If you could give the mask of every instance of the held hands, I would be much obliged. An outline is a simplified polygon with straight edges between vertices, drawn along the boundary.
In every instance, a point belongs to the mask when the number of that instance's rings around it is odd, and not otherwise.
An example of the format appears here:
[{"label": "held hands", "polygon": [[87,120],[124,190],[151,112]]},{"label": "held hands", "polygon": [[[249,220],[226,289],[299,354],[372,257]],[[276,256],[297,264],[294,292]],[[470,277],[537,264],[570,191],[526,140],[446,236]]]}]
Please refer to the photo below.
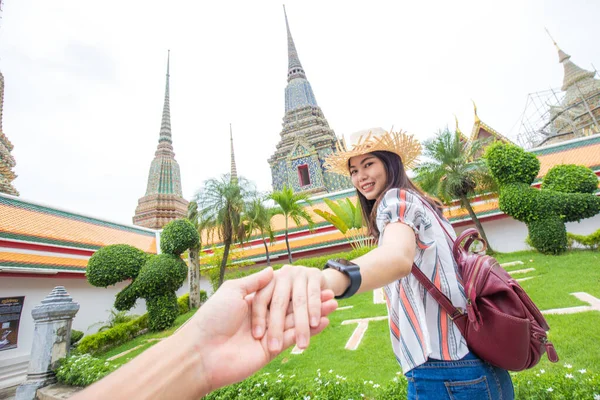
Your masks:
[{"label": "held hands", "polygon": [[[329,323],[327,316],[337,308],[337,302],[333,300],[334,294],[331,290],[325,290],[325,283],[320,277],[321,271],[315,269],[309,273],[294,274],[294,288],[293,307],[289,305],[290,289],[284,282],[292,283],[292,277],[288,274],[275,285],[274,272],[270,267],[260,272],[240,279],[226,281],[216,293],[203,305],[190,322],[180,333],[184,335],[192,335],[192,340],[198,343],[196,351],[202,353],[202,365],[198,374],[203,387],[209,391],[244,379],[264,366],[282,351],[295,343],[302,348],[307,346],[309,337],[322,331]],[[261,335],[252,335],[252,326],[260,328]],[[267,346],[268,340],[276,340],[276,346]],[[307,299],[310,306],[308,314],[306,308]],[[309,315],[312,323],[308,326]],[[269,302],[272,308],[267,310]]]},{"label": "held hands", "polygon": [[[288,324],[293,324],[296,345],[303,350],[308,346],[311,334],[315,329],[319,330],[326,304],[322,293],[330,293],[333,298],[332,290],[335,286],[327,273],[316,268],[310,268],[299,266],[286,265],[279,270],[274,272],[274,279],[254,295],[252,310],[252,333],[257,340],[266,341],[269,353],[277,355],[286,345],[287,335],[293,335],[288,329]],[[336,271],[328,271],[338,275],[343,275]],[[345,282],[345,278],[341,278],[342,286]]]}]

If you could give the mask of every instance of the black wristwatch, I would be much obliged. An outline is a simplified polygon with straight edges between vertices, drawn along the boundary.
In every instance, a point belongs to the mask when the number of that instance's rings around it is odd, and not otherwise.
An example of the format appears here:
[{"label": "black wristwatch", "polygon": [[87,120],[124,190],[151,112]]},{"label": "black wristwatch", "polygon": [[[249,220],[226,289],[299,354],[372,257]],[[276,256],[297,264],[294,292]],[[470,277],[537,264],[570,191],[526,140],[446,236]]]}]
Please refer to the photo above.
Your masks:
[{"label": "black wristwatch", "polygon": [[331,268],[343,273],[350,278],[350,284],[344,293],[339,296],[335,296],[336,299],[342,299],[349,298],[357,292],[361,285],[362,279],[360,271],[360,267],[356,264],[344,259],[332,259],[327,261],[324,269]]}]

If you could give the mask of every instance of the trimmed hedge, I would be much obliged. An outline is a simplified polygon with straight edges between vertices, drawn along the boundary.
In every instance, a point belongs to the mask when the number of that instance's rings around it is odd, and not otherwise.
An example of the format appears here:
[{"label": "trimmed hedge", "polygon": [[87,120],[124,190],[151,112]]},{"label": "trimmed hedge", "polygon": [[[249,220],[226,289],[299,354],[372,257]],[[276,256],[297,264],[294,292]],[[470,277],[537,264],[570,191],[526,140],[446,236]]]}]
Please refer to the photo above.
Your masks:
[{"label": "trimmed hedge", "polygon": [[145,314],[127,323],[118,324],[111,328],[91,335],[86,336],[82,339],[77,347],[77,351],[81,353],[88,353],[94,355],[115,347],[120,345],[140,335],[142,331],[148,328],[148,314]]},{"label": "trimmed hedge", "polygon": [[[484,156],[491,174],[500,186],[499,206],[502,211],[516,219],[527,224],[529,231],[529,242],[538,251],[548,254],[558,254],[567,250],[567,236],[564,223],[591,217],[600,212],[600,198],[589,192],[591,184],[590,173],[594,176],[595,184],[597,188],[597,179],[590,169],[569,165],[556,166],[546,181],[545,189],[537,190],[530,186],[539,171],[539,160],[532,154],[526,152],[518,146],[497,142],[487,148]],[[580,193],[586,189],[588,192]]]},{"label": "trimmed hedge", "polygon": [[[145,314],[130,321],[118,324],[106,330],[85,336],[80,342],[76,350],[81,353],[89,353],[93,355],[104,352],[110,349],[118,346],[142,334],[149,328],[148,313]],[[188,304],[189,294],[185,294],[175,300],[178,305],[178,315],[184,314],[190,311]]]},{"label": "trimmed hedge", "polygon": [[108,245],[100,249],[93,254],[89,260],[86,270],[86,277],[90,284],[99,287],[106,287],[128,279],[135,279],[148,257],[146,253],[132,246],[124,244]]},{"label": "trimmed hedge", "polygon": [[600,229],[589,235],[580,235],[571,233],[567,233],[567,237],[572,240],[582,245],[587,247],[592,250],[596,250],[600,248]]},{"label": "trimmed hedge", "polygon": [[557,165],[550,169],[544,178],[540,189],[552,190],[565,193],[595,193],[598,188],[598,178],[591,169],[580,165],[566,164]]},{"label": "trimmed hedge", "polygon": [[160,248],[163,253],[175,255],[179,256],[186,250],[199,244],[200,240],[198,232],[190,221],[186,219],[179,219],[169,222],[163,229],[161,235]]}]

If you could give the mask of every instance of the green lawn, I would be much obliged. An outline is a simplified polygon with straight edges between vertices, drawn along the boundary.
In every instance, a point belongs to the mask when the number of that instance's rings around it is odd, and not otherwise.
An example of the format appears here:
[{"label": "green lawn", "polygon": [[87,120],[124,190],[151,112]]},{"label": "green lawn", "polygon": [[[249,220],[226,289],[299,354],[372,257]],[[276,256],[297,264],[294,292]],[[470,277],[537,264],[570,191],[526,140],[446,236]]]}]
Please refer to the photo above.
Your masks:
[{"label": "green lawn", "polygon": [[[294,375],[300,380],[316,378],[318,368],[324,374],[330,370],[349,379],[372,381],[384,385],[395,377],[400,369],[391,350],[387,320],[370,322],[362,342],[357,350],[351,351],[344,348],[357,324],[341,325],[344,320],[387,315],[385,305],[373,304],[373,293],[367,293],[339,302],[340,307],[352,305],[352,309],[335,311],[330,318],[331,324],[322,334],[311,339],[311,346],[301,354],[293,355],[289,349],[275,359],[259,373]],[[600,252],[584,251],[574,251],[558,256],[547,256],[531,251],[497,255],[499,262],[523,261],[525,265],[511,266],[508,271],[535,267],[534,271],[514,277],[535,277],[521,283],[541,310],[587,305],[570,294],[574,292],[585,292],[600,299]],[[596,373],[600,371],[600,311],[592,311],[578,314],[546,316],[551,329],[550,335],[561,360],[556,364],[549,363],[545,357],[537,367],[516,376],[519,380],[536,379],[535,375],[543,369],[547,375],[563,376],[567,373],[583,369]],[[143,343],[148,339],[170,335],[176,328],[164,332],[144,335],[103,355],[107,358]],[[121,364],[140,353],[154,343],[148,343],[141,348],[114,362]],[[179,325],[192,315],[192,311],[177,320]],[[564,364],[571,364],[572,368],[567,368]]]},{"label": "green lawn", "polygon": [[130,341],[112,349],[98,356],[98,358],[107,359],[141,345],[141,347],[130,352],[110,362],[115,365],[120,365],[124,364],[150,347],[158,342],[153,340],[167,337],[174,333],[180,326],[192,316],[193,316],[197,309],[193,309],[186,313],[178,316],[173,327],[167,330],[159,332],[152,332],[141,335]]}]

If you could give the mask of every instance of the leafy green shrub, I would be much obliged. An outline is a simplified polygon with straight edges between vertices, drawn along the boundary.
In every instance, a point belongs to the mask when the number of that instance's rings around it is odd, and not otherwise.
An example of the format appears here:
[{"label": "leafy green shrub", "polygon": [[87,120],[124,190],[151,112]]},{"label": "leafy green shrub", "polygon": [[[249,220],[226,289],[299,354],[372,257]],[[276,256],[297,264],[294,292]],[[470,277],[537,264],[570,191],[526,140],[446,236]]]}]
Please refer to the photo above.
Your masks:
[{"label": "leafy green shrub", "polygon": [[178,298],[177,300],[179,316],[186,313],[190,311],[189,304],[189,293],[186,293]]},{"label": "leafy green shrub", "polygon": [[[360,376],[347,378],[337,375],[334,371],[324,372],[317,370],[316,378],[300,380],[283,374],[272,375],[268,373],[258,374],[237,384],[219,389],[206,396],[204,400],[237,399],[247,400],[260,398],[271,399],[297,399],[301,400],[348,399],[370,399],[387,400],[407,398],[407,380],[401,375],[386,383],[380,383],[362,380]],[[593,399],[600,398],[600,375],[583,369],[574,370],[571,365],[565,364],[565,370],[556,370],[552,372],[547,372],[543,369],[537,370],[530,370],[518,373],[510,373],[515,387],[515,399]]]},{"label": "leafy green shrub", "polygon": [[73,346],[83,338],[84,334],[83,332],[78,330],[72,329],[71,332],[70,345]]},{"label": "leafy green shrub", "polygon": [[208,296],[206,291],[204,290],[200,290],[200,300],[201,304],[205,303],[208,299]]},{"label": "leafy green shrub", "polygon": [[127,314],[126,311],[119,311],[112,308],[109,312],[109,317],[107,321],[99,322],[91,325],[88,330],[97,325],[102,325],[98,329],[99,332],[109,329],[119,324],[131,321],[139,317],[139,315],[131,314]]},{"label": "leafy green shrub", "polygon": [[567,233],[568,239],[575,242],[587,247],[592,250],[597,250],[600,246],[600,230],[598,230],[589,235],[580,235],[569,233]]},{"label": "leafy green shrub", "polygon": [[258,374],[239,383],[219,389],[207,395],[204,400],[237,399],[297,399],[304,400],[309,399],[313,400],[322,399],[364,399],[392,400],[407,398],[407,381],[402,377],[397,377],[387,383],[381,384],[370,381],[361,380],[360,377],[349,378],[335,374],[333,370],[326,372],[317,371],[316,378],[308,380],[295,379],[294,375],[288,376],[283,374],[273,375],[269,373]]},{"label": "leafy green shrub", "polygon": [[180,219],[169,222],[163,229],[161,236],[160,246],[163,253],[175,255],[179,256],[186,250],[196,245],[200,242],[200,238],[198,232],[192,223],[186,219]]},{"label": "leafy green shrub", "polygon": [[143,265],[145,264],[147,257],[146,253],[132,246],[123,244],[117,244],[104,247],[95,252],[89,260],[86,270],[86,277],[90,284],[99,287],[106,287],[128,279],[135,279]]},{"label": "leafy green shrub", "polygon": [[81,353],[97,354],[120,345],[138,336],[148,328],[148,314],[145,314],[129,322],[119,324],[107,330],[90,335],[85,336],[80,342],[76,349]]},{"label": "leafy green shrub", "polygon": [[567,190],[582,189],[581,185],[577,186],[573,179],[578,179],[582,173],[581,169],[570,166],[562,166],[555,171],[549,180],[549,185],[556,190],[534,189],[530,185],[539,171],[539,161],[531,154],[516,146],[497,142],[487,148],[485,158],[491,173],[500,186],[499,206],[502,211],[516,219],[527,224],[529,231],[529,239],[532,246],[538,251],[548,254],[558,254],[564,252],[567,248],[567,237],[564,223],[591,217],[600,212],[600,198],[590,193],[565,193],[555,189]]},{"label": "leafy green shrub", "polygon": [[95,358],[88,354],[74,354],[60,360],[58,368],[55,370],[58,381],[64,384],[74,386],[87,386],[101,379],[117,368],[102,359]]},{"label": "leafy green shrub", "polygon": [[580,165],[567,164],[557,165],[550,169],[544,178],[540,189],[551,190],[566,193],[595,193],[598,188],[598,178],[591,169]]}]

